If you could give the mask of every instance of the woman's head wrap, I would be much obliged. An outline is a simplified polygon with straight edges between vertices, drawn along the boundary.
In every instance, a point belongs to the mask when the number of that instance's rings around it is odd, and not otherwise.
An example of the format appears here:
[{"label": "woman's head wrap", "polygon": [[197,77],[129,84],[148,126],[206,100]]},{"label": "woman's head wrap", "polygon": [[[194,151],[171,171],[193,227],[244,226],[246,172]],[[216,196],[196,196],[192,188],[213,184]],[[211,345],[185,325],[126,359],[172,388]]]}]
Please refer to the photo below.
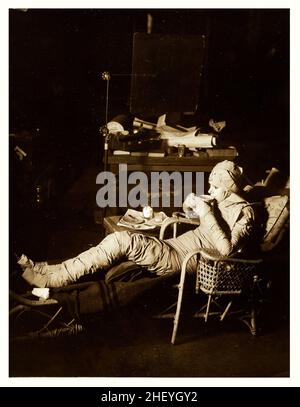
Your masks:
[{"label": "woman's head wrap", "polygon": [[241,188],[242,172],[242,168],[238,166],[233,162],[228,160],[226,160],[217,164],[212,170],[209,177],[209,183],[217,187],[221,187],[227,190],[234,192],[238,192]]}]

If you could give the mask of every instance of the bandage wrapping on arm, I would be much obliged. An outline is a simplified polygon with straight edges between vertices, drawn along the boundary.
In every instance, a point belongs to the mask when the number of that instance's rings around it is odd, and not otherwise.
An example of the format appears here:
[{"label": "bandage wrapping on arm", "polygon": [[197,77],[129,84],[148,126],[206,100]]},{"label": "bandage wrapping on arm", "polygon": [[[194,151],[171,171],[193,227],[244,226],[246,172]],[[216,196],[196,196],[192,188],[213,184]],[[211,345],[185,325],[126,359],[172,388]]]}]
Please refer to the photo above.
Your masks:
[{"label": "bandage wrapping on arm", "polygon": [[213,213],[210,211],[204,216],[202,220],[204,221],[209,231],[215,247],[220,253],[221,254],[225,256],[229,255],[232,250],[232,245],[230,241],[226,235],[217,222],[217,221]]},{"label": "bandage wrapping on arm", "polygon": [[221,255],[226,256],[230,255],[234,251],[240,249],[250,235],[253,225],[254,217],[252,209],[250,207],[246,207],[242,209],[231,231],[231,237],[227,236],[226,234],[219,225],[214,214],[210,211],[203,217],[203,221],[206,225],[212,239],[215,247]]}]

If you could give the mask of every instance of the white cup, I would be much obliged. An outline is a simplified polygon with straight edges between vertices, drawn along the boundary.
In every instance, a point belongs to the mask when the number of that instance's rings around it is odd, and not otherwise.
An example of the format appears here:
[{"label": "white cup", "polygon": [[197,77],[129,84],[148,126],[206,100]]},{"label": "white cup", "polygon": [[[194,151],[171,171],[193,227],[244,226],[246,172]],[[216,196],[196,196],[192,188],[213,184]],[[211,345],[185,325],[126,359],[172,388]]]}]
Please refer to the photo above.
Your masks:
[{"label": "white cup", "polygon": [[143,215],[145,219],[152,219],[154,214],[153,208],[150,206],[148,205],[143,208]]}]

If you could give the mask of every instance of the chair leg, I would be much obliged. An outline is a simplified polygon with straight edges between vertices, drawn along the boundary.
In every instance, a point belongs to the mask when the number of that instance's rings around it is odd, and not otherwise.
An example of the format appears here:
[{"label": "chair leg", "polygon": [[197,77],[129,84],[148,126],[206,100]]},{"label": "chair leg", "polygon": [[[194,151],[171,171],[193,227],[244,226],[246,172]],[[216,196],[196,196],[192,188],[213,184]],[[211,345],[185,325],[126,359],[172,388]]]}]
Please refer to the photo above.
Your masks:
[{"label": "chair leg", "polygon": [[178,286],[179,291],[178,293],[178,297],[176,310],[174,319],[174,323],[171,341],[172,344],[175,344],[179,321],[181,309],[183,293],[187,266],[188,263],[194,256],[199,255],[199,250],[195,250],[188,254],[185,258],[182,264],[180,279],[180,282]]},{"label": "chair leg", "polygon": [[227,304],[226,308],[222,314],[220,318],[220,321],[223,321],[232,304],[232,301],[231,301]]},{"label": "chair leg", "polygon": [[210,293],[208,296],[208,300],[206,308],[205,317],[205,322],[207,322],[209,313],[210,306],[212,297]]},{"label": "chair leg", "polygon": [[180,282],[178,286],[179,293],[178,294],[178,298],[175,316],[174,319],[174,323],[171,341],[172,344],[175,344],[176,337],[177,333],[180,315],[181,309],[182,301],[184,286],[186,271],[186,267],[183,267],[181,273]]},{"label": "chair leg", "polygon": [[252,335],[255,336],[257,332],[256,315],[256,311],[253,307],[251,311],[251,315],[250,330]]},{"label": "chair leg", "polygon": [[249,312],[243,316],[242,316],[239,318],[242,322],[246,324],[250,331],[253,336],[256,336],[257,332],[257,324],[256,315],[256,311],[255,307],[252,307],[250,311],[251,312]]}]

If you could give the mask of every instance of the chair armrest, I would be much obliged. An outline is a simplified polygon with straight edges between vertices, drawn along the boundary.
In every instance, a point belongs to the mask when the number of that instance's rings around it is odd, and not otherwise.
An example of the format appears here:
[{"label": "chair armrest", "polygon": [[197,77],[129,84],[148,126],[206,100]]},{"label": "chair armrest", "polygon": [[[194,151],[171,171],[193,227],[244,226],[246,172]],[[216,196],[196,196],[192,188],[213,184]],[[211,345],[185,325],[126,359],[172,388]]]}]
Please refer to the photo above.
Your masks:
[{"label": "chair armrest", "polygon": [[181,223],[186,224],[198,226],[200,225],[200,223],[199,219],[197,219],[187,218],[184,213],[178,212],[174,212],[171,217],[168,218],[164,220],[161,226],[160,231],[159,237],[160,239],[164,239],[165,232],[167,228],[171,225],[173,225],[173,237],[177,237],[177,229],[176,225]]}]

